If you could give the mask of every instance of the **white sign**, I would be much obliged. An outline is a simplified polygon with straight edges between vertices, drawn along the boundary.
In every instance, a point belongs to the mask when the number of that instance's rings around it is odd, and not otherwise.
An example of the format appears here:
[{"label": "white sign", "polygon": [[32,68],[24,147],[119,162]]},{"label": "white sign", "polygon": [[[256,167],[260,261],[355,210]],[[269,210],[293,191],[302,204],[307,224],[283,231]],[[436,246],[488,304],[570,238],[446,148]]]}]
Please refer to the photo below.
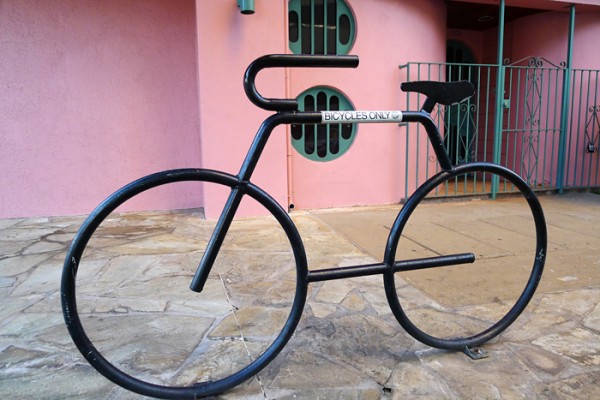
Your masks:
[{"label": "white sign", "polygon": [[321,111],[322,117],[322,123],[326,124],[341,123],[379,123],[402,122],[402,111]]}]

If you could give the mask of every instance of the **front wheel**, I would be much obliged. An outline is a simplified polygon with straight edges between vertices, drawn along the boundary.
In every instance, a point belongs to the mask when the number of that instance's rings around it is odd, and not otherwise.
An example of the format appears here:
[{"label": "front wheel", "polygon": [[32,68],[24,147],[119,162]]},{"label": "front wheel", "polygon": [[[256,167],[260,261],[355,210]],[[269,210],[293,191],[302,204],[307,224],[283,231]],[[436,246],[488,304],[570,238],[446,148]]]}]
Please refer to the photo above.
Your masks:
[{"label": "front wheel", "polygon": [[[69,332],[79,351],[93,367],[111,381],[129,390],[148,396],[177,399],[194,398],[220,393],[253,377],[273,359],[289,340],[300,318],[306,297],[306,258],[299,234],[285,211],[266,193],[250,183],[241,183],[236,177],[220,172],[198,169],[184,169],[161,172],[139,179],[116,192],[95,209],[79,230],[67,254],[62,273],[61,295],[64,318]],[[202,293],[195,293],[188,289],[216,222],[205,216],[202,200],[210,196],[224,199],[232,188],[245,191],[242,207],[262,207],[268,217],[233,220]],[[155,211],[166,204],[170,211]]]},{"label": "front wheel", "polygon": [[[394,265],[398,260],[461,254],[474,254],[475,263],[393,273],[392,268],[384,276],[387,299],[393,313],[404,329],[416,339],[432,347],[458,350],[483,344],[502,332],[515,321],[530,301],[540,281],[546,257],[547,236],[544,216],[540,203],[529,185],[515,173],[503,167],[488,163],[467,163],[437,174],[421,186],[408,200],[399,214],[391,230],[385,257],[387,265]],[[434,201],[422,201],[440,196],[455,200],[441,207]],[[499,198],[491,200],[490,195],[493,184],[504,194]],[[458,196],[467,191],[480,194],[475,198]]]}]

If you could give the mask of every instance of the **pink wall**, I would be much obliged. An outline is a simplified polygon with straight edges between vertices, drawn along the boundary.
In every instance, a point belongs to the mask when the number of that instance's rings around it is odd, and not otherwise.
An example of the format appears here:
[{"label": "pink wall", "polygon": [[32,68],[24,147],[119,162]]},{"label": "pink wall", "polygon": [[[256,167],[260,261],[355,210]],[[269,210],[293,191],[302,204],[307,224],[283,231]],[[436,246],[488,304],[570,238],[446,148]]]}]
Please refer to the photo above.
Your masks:
[{"label": "pink wall", "polygon": [[[512,25],[514,30],[513,39],[507,44],[512,47],[513,61],[532,55],[540,55],[557,64],[566,60],[568,39],[569,14],[565,12],[545,12],[516,20]],[[572,68],[588,68],[597,69],[599,64],[597,39],[600,34],[600,12],[586,12],[578,13],[576,9]]]},{"label": "pink wall", "polygon": [[[87,213],[106,196],[122,185],[145,174],[167,168],[200,165],[196,74],[194,1],[138,0],[21,0],[0,2],[0,116],[0,133],[2,173],[0,179],[0,218],[12,217]],[[149,207],[198,206],[197,194],[186,192],[147,203]]]},{"label": "pink wall", "polygon": [[600,11],[586,13],[576,14],[576,24],[575,37],[576,43],[573,49],[573,67],[577,68],[598,69],[600,63],[599,59],[598,40],[600,36]]},{"label": "pink wall", "polygon": [[[203,167],[237,173],[259,124],[271,113],[255,108],[243,95],[242,76],[250,61],[266,53],[287,53],[287,1],[256,0],[256,15],[241,16],[234,0],[211,1],[197,0],[17,0],[0,2],[0,87],[4,88],[0,103],[0,134],[3,173],[0,179],[0,217],[34,216],[87,213],[107,195],[129,181],[152,172],[177,167]],[[268,70],[257,79],[259,90],[268,97],[294,97],[310,86],[328,84],[344,91],[358,109],[405,109],[406,97],[398,88],[406,76],[397,66],[410,61],[443,62],[445,58],[446,16],[444,0],[349,0],[356,17],[357,37],[351,53],[359,55],[362,62],[357,70]],[[330,163],[317,163],[306,160],[290,148],[288,127],[277,127],[252,180],[274,196],[284,208],[292,201],[298,208],[309,208],[398,202],[405,184],[406,129],[391,125],[362,125],[349,153]],[[507,27],[508,52],[514,58],[544,49],[547,59],[560,58],[567,50],[547,41],[565,30],[568,14],[555,14],[552,25],[537,17]],[[226,192],[207,187],[204,193],[186,188],[173,194],[158,194],[135,208],[170,208],[206,206],[209,217],[219,212]],[[596,39],[599,33],[598,13],[578,14],[574,66],[597,66]],[[468,38],[483,62],[495,46],[496,35],[485,31],[482,36]],[[244,214],[261,213],[256,205],[243,204]],[[410,151],[408,163],[414,165],[416,152]],[[524,28],[535,33],[521,40]]]},{"label": "pink wall", "polygon": [[506,43],[513,48],[511,62],[530,56],[541,56],[558,65],[561,61],[566,61],[567,47],[567,41],[569,17],[567,13],[545,12],[516,20],[513,24],[513,40]]},{"label": "pink wall", "polygon": [[[202,167],[220,170],[235,174],[239,171],[245,155],[262,121],[271,114],[254,106],[245,96],[242,85],[244,72],[251,61],[267,53],[286,53],[286,20],[285,1],[255,0],[256,13],[248,16],[241,15],[234,1],[197,1],[196,13],[197,26],[200,115],[200,132],[202,136]],[[274,132],[252,178],[252,182],[264,189],[285,207],[287,196],[286,127],[279,127]],[[258,91],[268,97],[285,97],[285,72],[282,68],[264,71],[257,78]],[[213,216],[220,211],[227,191],[220,191],[212,186],[206,186],[206,215]],[[244,201],[241,213],[248,214],[262,213],[259,205]]]}]

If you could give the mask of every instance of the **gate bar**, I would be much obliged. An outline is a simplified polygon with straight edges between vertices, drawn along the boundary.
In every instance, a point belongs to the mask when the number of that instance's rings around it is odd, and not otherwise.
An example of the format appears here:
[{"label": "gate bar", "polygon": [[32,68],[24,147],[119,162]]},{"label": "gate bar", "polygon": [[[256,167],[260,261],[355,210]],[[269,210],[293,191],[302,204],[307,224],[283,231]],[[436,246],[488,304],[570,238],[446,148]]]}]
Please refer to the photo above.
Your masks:
[{"label": "gate bar", "polygon": [[564,192],[565,168],[565,158],[568,120],[569,108],[569,98],[572,64],[574,34],[575,18],[575,5],[570,5],[570,13],[567,54],[566,67],[564,71],[563,80],[562,106],[561,115],[561,119],[560,136],[558,154],[557,177],[557,181],[556,185],[559,193]]},{"label": "gate bar", "polygon": [[[504,88],[505,70],[503,60],[504,34],[505,12],[505,0],[500,0],[499,9],[498,38],[498,44],[497,61],[498,67],[496,83],[496,110],[494,132],[493,163],[501,165],[502,128],[503,120],[503,110]],[[499,176],[495,175],[492,177],[491,188],[491,198],[495,200],[498,190],[499,180]]]}]

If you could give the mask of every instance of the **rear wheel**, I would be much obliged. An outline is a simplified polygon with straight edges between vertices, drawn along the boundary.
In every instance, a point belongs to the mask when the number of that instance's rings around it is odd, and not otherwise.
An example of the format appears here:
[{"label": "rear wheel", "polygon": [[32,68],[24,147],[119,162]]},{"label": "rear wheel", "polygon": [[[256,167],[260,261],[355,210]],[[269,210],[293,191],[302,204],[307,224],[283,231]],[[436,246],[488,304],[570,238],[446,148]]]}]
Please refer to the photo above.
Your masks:
[{"label": "rear wheel", "polygon": [[[232,188],[242,186],[236,177],[219,172],[195,169],[183,169],[153,174],[133,182],[112,195],[93,211],[80,228],[68,252],[63,268],[61,294],[64,317],[70,334],[80,352],[93,367],[116,384],[140,394],[161,398],[196,398],[222,392],[251,378],[269,363],[287,343],[299,321],[306,297],[306,258],[298,232],[284,210],[267,194],[252,184],[243,185],[246,195],[241,206],[263,206],[268,217],[233,220],[202,293],[191,292],[188,288],[215,224],[197,208],[197,201],[209,194],[224,199]],[[167,211],[153,211],[152,204],[186,198],[194,200],[185,208]]]},{"label": "rear wheel", "polygon": [[[385,258],[389,266],[401,259],[443,256],[471,252],[475,257],[475,263],[393,273],[392,269],[383,276],[389,305],[400,324],[416,339],[433,347],[447,349],[461,349],[480,345],[498,335],[514,322],[530,301],[540,280],[545,261],[547,236],[544,216],[540,203],[528,184],[515,173],[503,167],[488,163],[468,163],[440,173],[428,180],[407,201],[392,227]],[[481,194],[478,199],[457,197],[451,206],[439,207],[433,201],[422,201],[441,192],[449,197],[458,192],[462,185],[470,185],[473,192]],[[489,199],[490,188],[495,179],[506,196],[493,200]]]}]

